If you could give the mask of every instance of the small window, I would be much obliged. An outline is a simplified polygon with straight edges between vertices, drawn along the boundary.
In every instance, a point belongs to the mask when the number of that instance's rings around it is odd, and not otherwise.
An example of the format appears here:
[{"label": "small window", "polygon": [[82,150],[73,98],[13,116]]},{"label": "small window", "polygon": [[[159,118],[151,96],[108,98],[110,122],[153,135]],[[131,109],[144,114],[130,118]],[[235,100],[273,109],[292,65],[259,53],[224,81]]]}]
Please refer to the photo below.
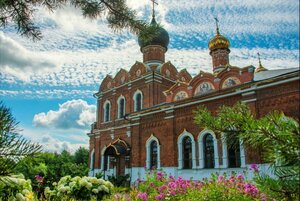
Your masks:
[{"label": "small window", "polygon": [[214,145],[213,136],[211,134],[207,134],[204,138],[203,144],[204,152],[204,158],[205,166],[203,167],[208,168],[214,168]]},{"label": "small window", "polygon": [[142,107],[142,94],[139,92],[135,94],[134,103],[134,111],[137,112],[137,111],[141,111]]},{"label": "small window", "polygon": [[118,102],[118,118],[123,118],[125,114],[125,99],[124,98],[120,98]]},{"label": "small window", "polygon": [[108,101],[106,104],[105,102],[104,111],[104,122],[106,122],[110,121],[110,104]]},{"label": "small window", "polygon": [[157,168],[158,167],[157,162],[157,158],[158,154],[157,149],[158,151],[157,146],[157,142],[154,140],[153,140],[150,145],[150,168],[155,167]]},{"label": "small window", "polygon": [[183,169],[192,169],[192,142],[190,137],[189,136],[185,136],[187,137],[184,137],[182,142],[183,146],[182,145],[183,159]]}]

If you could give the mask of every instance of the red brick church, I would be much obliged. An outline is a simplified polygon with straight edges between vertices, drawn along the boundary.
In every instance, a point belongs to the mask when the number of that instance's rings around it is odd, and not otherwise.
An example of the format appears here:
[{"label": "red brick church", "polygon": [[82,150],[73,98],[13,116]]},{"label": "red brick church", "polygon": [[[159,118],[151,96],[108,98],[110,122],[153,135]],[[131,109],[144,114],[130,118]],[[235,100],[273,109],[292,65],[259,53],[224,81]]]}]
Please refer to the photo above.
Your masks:
[{"label": "red brick church", "polygon": [[[132,182],[145,176],[145,170],[153,166],[175,176],[181,176],[185,178],[201,179],[209,176],[212,172],[243,171],[252,163],[262,163],[260,156],[244,148],[242,143],[235,149],[227,147],[226,141],[211,130],[207,130],[195,125],[193,112],[200,105],[204,105],[213,112],[221,105],[232,105],[240,101],[248,104],[252,111],[259,117],[263,116],[272,110],[282,110],[287,116],[299,117],[299,69],[268,70],[262,66],[260,60],[257,68],[253,66],[240,67],[232,66],[229,61],[230,48],[230,41],[222,35],[217,27],[216,34],[209,42],[208,46],[210,55],[212,59],[212,72],[201,72],[193,78],[185,69],[178,72],[175,66],[169,61],[165,62],[165,55],[168,49],[169,39],[168,33],[165,29],[161,28],[158,35],[147,43],[139,40],[140,49],[143,56],[143,62],[136,62],[128,71],[121,69],[114,77],[107,75],[100,85],[99,91],[95,95],[97,99],[97,119],[88,135],[90,139],[90,176],[100,171],[105,174],[105,179],[109,175],[120,175],[129,174]],[[153,14],[152,25],[156,24],[155,18]]]}]

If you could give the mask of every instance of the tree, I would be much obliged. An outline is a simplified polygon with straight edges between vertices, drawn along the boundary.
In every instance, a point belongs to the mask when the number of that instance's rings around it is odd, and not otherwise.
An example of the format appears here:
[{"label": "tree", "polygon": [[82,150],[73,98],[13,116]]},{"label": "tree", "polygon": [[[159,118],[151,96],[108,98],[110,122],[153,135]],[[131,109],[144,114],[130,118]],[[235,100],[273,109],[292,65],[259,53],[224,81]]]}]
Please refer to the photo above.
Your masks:
[{"label": "tree", "polygon": [[0,0],[0,27],[6,27],[10,21],[16,26],[18,33],[19,33],[35,40],[41,39],[42,35],[40,29],[33,22],[32,18],[37,6],[45,7],[51,11],[66,5],[71,5],[81,9],[84,17],[88,17],[94,19],[100,17],[106,17],[110,27],[115,31],[120,30],[125,28],[130,30],[132,33],[139,34],[142,39],[146,40],[155,36],[158,27],[150,26],[146,23],[137,19],[136,12],[128,7],[125,0],[35,0],[31,1],[27,0]]},{"label": "tree", "polygon": [[75,163],[79,165],[79,164],[83,164],[87,166],[88,166],[89,151],[86,149],[82,147],[81,147],[75,152],[74,157]]},{"label": "tree", "polygon": [[[213,115],[205,106],[200,106],[196,112],[195,110],[195,123],[201,127],[205,127],[212,130],[219,135],[226,133],[227,142],[234,142],[232,139],[237,137],[242,140],[245,145],[261,151],[266,162],[270,163],[277,178],[273,178],[267,175],[262,175],[257,178],[257,182],[262,184],[261,186],[266,189],[270,188],[273,192],[278,192],[290,200],[300,195],[299,191],[300,181],[300,171],[299,167],[300,163],[300,152],[299,147],[300,143],[299,122],[292,118],[286,116],[281,112],[273,111],[261,118],[255,118],[246,104],[238,103],[232,107],[226,106],[220,107],[216,115]],[[234,144],[230,144],[230,146],[235,146]]]},{"label": "tree", "polygon": [[5,106],[1,100],[0,103],[0,178],[9,175],[13,170],[17,162],[21,159],[28,156],[32,156],[37,153],[41,150],[41,146],[35,143],[30,142],[30,141],[25,139],[17,133],[19,131],[17,127],[18,123],[12,114],[10,109]]}]

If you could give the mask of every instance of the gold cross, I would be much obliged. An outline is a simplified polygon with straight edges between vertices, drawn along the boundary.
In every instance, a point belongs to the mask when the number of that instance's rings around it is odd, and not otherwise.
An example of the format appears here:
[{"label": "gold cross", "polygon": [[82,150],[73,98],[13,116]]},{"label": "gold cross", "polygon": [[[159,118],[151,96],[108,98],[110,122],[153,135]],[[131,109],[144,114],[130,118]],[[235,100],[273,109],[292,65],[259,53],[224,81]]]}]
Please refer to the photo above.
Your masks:
[{"label": "gold cross", "polygon": [[149,0],[152,1],[152,15],[153,19],[155,16],[155,12],[154,8],[155,4],[158,5],[158,3],[154,0]]},{"label": "gold cross", "polygon": [[259,52],[257,53],[259,61],[259,65],[261,65],[260,53]]},{"label": "gold cross", "polygon": [[218,23],[219,21],[217,17],[214,18],[216,22],[216,26],[217,34],[221,34],[219,32],[219,27]]}]

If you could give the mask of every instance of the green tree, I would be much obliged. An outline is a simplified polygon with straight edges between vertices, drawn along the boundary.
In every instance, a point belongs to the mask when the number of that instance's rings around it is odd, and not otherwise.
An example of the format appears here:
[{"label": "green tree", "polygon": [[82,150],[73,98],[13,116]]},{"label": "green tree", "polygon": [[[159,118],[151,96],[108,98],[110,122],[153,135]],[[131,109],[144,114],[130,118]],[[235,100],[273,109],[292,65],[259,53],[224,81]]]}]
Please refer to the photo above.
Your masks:
[{"label": "green tree", "polygon": [[74,159],[76,164],[83,164],[87,166],[88,166],[88,162],[89,152],[86,148],[80,147],[81,148],[77,149],[74,155]]},{"label": "green tree", "polygon": [[62,7],[66,5],[71,5],[81,9],[84,17],[88,17],[93,19],[101,17],[106,17],[110,28],[116,31],[120,30],[125,28],[130,30],[132,33],[139,34],[146,40],[147,37],[151,38],[157,33],[153,32],[158,27],[152,27],[143,21],[137,19],[136,12],[128,7],[125,0],[35,0],[31,1],[23,0],[0,0],[0,27],[6,27],[11,21],[16,27],[18,32],[22,35],[32,38],[33,40],[37,40],[41,39],[42,35],[40,30],[38,26],[33,22],[33,16],[37,6],[45,7],[51,11]]},{"label": "green tree", "polygon": [[32,156],[36,154],[41,151],[41,146],[35,143],[33,143],[28,140],[24,139],[21,135],[17,133],[19,131],[17,127],[18,123],[11,113],[11,110],[4,105],[3,102],[0,102],[0,178],[7,175],[11,174],[17,162],[23,158],[28,156]]},{"label": "green tree", "polygon": [[[231,139],[239,137],[245,145],[257,150],[261,150],[264,158],[266,162],[271,163],[276,179],[267,175],[260,175],[256,181],[261,184],[261,188],[270,189],[275,192],[281,193],[283,197],[285,197],[290,200],[300,196],[299,192],[300,180],[299,174],[300,156],[299,147],[300,143],[299,124],[297,120],[286,116],[281,112],[273,111],[261,118],[255,118],[246,104],[238,103],[232,107],[228,106],[223,106],[219,108],[217,114],[213,115],[206,107],[200,106],[195,112],[195,123],[200,126],[210,129],[220,136],[223,133],[225,133],[227,142],[237,141]],[[230,144],[230,146],[235,146],[234,144]]]}]

